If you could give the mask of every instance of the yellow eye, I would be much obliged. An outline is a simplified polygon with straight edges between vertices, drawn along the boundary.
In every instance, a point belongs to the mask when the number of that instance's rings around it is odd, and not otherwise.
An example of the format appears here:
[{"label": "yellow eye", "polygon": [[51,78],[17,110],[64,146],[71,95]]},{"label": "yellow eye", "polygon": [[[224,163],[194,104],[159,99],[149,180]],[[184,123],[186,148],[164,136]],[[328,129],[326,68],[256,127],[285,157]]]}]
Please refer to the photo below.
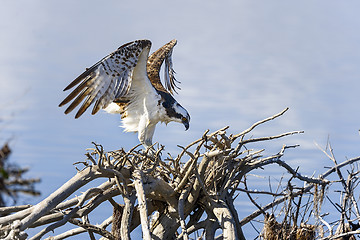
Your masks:
[{"label": "yellow eye", "polygon": [[187,118],[183,117],[182,116],[182,121],[185,122],[187,122]]}]

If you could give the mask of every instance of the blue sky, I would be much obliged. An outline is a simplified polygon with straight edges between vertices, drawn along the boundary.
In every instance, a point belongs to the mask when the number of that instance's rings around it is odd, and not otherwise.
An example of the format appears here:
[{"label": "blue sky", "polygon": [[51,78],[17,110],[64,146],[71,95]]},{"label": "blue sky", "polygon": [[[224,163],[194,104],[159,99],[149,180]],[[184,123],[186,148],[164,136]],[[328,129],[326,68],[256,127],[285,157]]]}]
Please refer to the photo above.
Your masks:
[{"label": "blue sky", "polygon": [[174,50],[174,66],[182,89],[175,98],[191,113],[191,125],[187,133],[180,124],[159,125],[156,130],[154,140],[166,145],[168,151],[176,151],[176,144],[184,145],[199,137],[206,129],[215,130],[229,124],[231,133],[237,133],[259,120],[290,107],[289,112],[280,119],[255,131],[255,137],[294,130],[305,130],[305,134],[278,141],[268,147],[276,149],[283,144],[299,143],[301,147],[293,151],[286,160],[308,173],[321,172],[328,162],[323,154],[314,146],[314,140],[324,147],[329,135],[339,161],[359,155],[360,136],[358,132],[360,113],[358,98],[360,71],[360,33],[359,1],[289,1],[285,0],[273,1],[159,1],[16,1],[4,0],[0,9],[0,73],[0,78],[1,140],[12,139],[11,144],[14,151],[12,160],[31,167],[31,174],[42,177],[44,181],[39,186],[45,197],[75,173],[72,163],[83,159],[85,150],[95,141],[104,145],[105,149],[112,150],[122,147],[128,149],[137,143],[136,134],[122,133],[118,116],[100,113],[95,116],[86,114],[76,121],[72,115],[64,115],[58,104],[67,95],[61,90],[85,69],[124,43],[137,39],[147,38],[153,42],[153,51],[175,37],[179,41]]}]

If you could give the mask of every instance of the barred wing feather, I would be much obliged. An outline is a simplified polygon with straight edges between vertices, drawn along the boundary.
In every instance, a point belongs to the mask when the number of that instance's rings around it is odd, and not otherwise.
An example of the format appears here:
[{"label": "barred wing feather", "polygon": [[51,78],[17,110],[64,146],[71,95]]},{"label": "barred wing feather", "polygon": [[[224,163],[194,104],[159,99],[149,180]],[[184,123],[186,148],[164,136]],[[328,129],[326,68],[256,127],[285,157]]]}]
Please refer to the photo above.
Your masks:
[{"label": "barred wing feather", "polygon": [[[138,40],[126,44],[120,47],[114,52],[110,54],[88,69],[67,86],[64,90],[65,91],[77,86],[60,104],[60,107],[74,100],[65,111],[66,114],[70,112],[82,102],[82,104],[75,116],[75,119],[79,117],[94,103],[92,114],[96,114],[101,109],[105,108],[115,100],[125,96],[129,91],[132,82],[134,70],[137,64],[142,51],[146,48],[150,49],[152,43],[148,40]],[[147,69],[143,69],[144,73]]]},{"label": "barred wing feather", "polygon": [[165,61],[164,80],[166,89],[172,94],[173,92],[177,93],[176,89],[180,89],[181,88],[177,86],[176,83],[181,83],[175,79],[175,72],[173,68],[172,57],[173,48],[171,48],[171,50],[166,54]]},{"label": "barred wing feather", "polygon": [[[174,39],[164,45],[156,51],[149,56],[147,70],[150,80],[155,88],[160,91],[167,92],[171,94],[177,90],[175,89],[181,89],[175,84],[180,82],[175,79],[175,71],[173,70],[172,55],[173,49],[177,42],[176,39]],[[161,82],[159,73],[162,64],[165,60],[164,71],[164,86]]]}]

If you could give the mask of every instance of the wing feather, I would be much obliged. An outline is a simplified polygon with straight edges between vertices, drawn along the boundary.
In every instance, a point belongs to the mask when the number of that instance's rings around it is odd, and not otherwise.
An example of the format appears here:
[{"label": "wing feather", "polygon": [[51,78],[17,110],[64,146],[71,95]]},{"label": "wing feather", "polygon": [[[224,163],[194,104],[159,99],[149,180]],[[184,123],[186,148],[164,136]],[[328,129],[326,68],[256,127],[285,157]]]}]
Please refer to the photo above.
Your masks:
[{"label": "wing feather", "polygon": [[166,55],[165,60],[165,64],[164,77],[165,87],[170,91],[171,95],[173,90],[176,94],[177,93],[176,89],[180,89],[178,90],[182,89],[175,84],[180,82],[176,80],[175,76],[175,72],[173,68],[172,57],[173,48],[171,48],[171,49]]},{"label": "wing feather", "polygon": [[90,89],[87,88],[83,90],[76,98],[68,107],[65,111],[65,114],[68,114],[69,113],[80,104],[85,97],[89,94],[90,90]]},{"label": "wing feather", "polygon": [[86,88],[92,84],[94,80],[93,77],[89,76],[87,76],[89,77],[78,85],[76,89],[71,92],[59,105],[60,107],[66,104],[72,100],[73,99]]},{"label": "wing feather", "polygon": [[[167,92],[167,91],[171,93],[176,92],[176,89],[181,89],[175,83],[179,83],[174,76],[175,72],[173,68],[172,57],[172,53],[173,49],[177,42],[176,39],[174,39],[160,48],[156,51],[149,57],[148,62],[147,70],[150,80],[155,88],[158,90]],[[161,66],[165,59],[165,74],[164,79],[165,87],[162,85],[159,74]]]},{"label": "wing feather", "polygon": [[[105,57],[91,67],[87,69],[67,86],[64,91],[68,90],[78,85],[59,105],[60,107],[72,101],[73,101],[65,111],[66,114],[70,112],[80,104],[84,99],[84,101],[75,116],[75,119],[79,117],[95,102],[92,112],[93,115],[101,109],[105,108],[113,101],[124,96],[128,93],[131,86],[134,70],[138,62],[140,56],[144,49],[150,49],[152,43],[148,40],[136,40],[120,47],[114,52]],[[144,70],[146,72],[145,67]]]},{"label": "wing feather", "polygon": [[70,89],[75,86],[82,81],[82,80],[91,76],[91,73],[93,73],[93,70],[97,67],[98,63],[96,64],[95,64],[91,67],[86,69],[86,71],[85,71],[79,76],[68,85],[64,90],[65,91]]}]

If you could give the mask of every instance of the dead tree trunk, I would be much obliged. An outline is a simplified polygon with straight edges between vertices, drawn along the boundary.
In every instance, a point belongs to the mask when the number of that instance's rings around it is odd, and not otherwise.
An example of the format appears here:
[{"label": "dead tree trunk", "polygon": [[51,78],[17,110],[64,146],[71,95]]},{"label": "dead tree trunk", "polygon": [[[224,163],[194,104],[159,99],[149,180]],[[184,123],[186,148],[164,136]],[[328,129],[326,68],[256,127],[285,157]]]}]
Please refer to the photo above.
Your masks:
[{"label": "dead tree trunk", "polygon": [[[307,183],[311,186],[318,185],[323,186],[330,183],[323,178],[305,177],[281,160],[285,150],[296,146],[283,146],[279,148],[279,152],[271,155],[262,156],[262,150],[251,150],[245,146],[250,143],[259,143],[295,134],[303,133],[299,130],[268,137],[252,138],[245,138],[255,127],[281,116],[287,109],[280,113],[256,123],[246,130],[236,135],[227,135],[228,126],[212,133],[206,131],[202,137],[182,148],[182,152],[175,159],[170,155],[166,158],[162,155],[163,147],[148,152],[139,150],[139,145],[128,151],[120,150],[106,153],[101,146],[96,144],[92,152],[87,153],[88,161],[80,163],[85,167],[60,188],[37,205],[23,208],[12,209],[13,214],[0,218],[1,234],[2,239],[25,239],[27,235],[26,230],[30,227],[47,226],[29,239],[39,239],[53,230],[69,222],[79,227],[59,235],[52,236],[51,239],[62,239],[82,233],[88,232],[90,238],[95,239],[94,234],[100,235],[105,239],[130,239],[130,233],[141,224],[143,239],[190,239],[191,234],[197,233],[207,239],[245,239],[241,226],[258,215],[240,220],[233,201],[240,190],[239,185],[244,183],[246,175],[253,170],[272,164],[276,164],[287,170],[292,177]],[[105,201],[110,201],[114,207],[113,214],[101,224],[97,225],[90,224],[86,219],[98,205]],[[104,183],[95,188],[90,188],[79,197],[64,201],[81,187],[97,178],[104,178]],[[124,205],[116,203],[112,198],[119,195],[123,197]],[[111,232],[105,229],[112,223]],[[4,211],[9,209],[0,209],[0,213]],[[267,210],[263,208],[262,213]]]}]

